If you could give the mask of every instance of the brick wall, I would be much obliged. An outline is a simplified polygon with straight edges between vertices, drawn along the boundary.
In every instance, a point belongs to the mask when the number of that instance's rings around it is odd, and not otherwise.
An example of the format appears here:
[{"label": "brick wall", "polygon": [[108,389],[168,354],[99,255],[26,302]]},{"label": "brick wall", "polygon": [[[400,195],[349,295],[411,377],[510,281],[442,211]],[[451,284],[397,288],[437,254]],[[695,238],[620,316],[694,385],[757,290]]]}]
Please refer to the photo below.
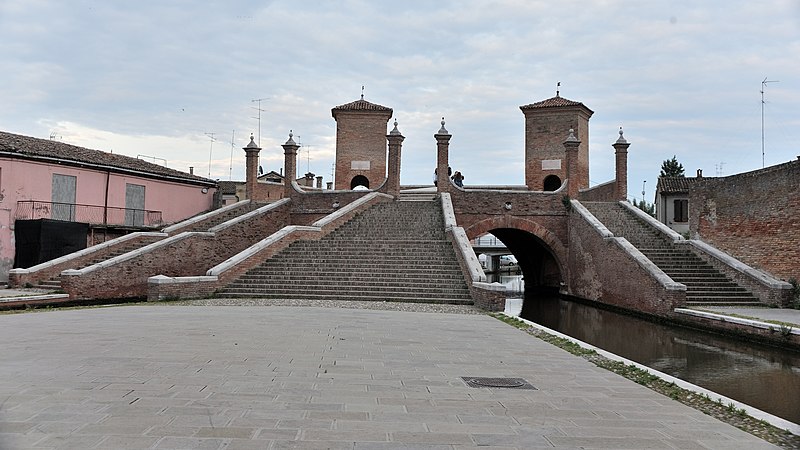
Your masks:
[{"label": "brick wall", "polygon": [[[293,194],[292,199],[291,218],[290,223],[294,225],[309,225],[371,192],[365,191],[318,191],[316,192],[297,192]],[[334,208],[334,203],[339,203],[339,208]]]},{"label": "brick wall", "polygon": [[282,183],[266,182],[257,182],[254,186],[253,200],[261,202],[273,202],[284,197],[284,186]]},{"label": "brick wall", "polygon": [[[564,195],[560,193],[547,194],[513,191],[464,191],[458,190],[450,193],[458,225],[464,228],[470,240],[495,228],[514,227],[515,224],[524,227],[520,229],[538,234],[545,231],[558,241],[562,248],[567,244],[567,210],[563,202]],[[539,225],[536,230],[527,230],[526,223]],[[547,243],[553,243],[545,235],[539,236]],[[506,202],[511,202],[511,210],[504,209]]]},{"label": "brick wall", "polygon": [[85,273],[62,276],[62,287],[73,299],[82,298],[122,298],[143,297],[147,296],[147,280],[150,276],[161,275],[172,277],[201,276],[210,268],[288,224],[290,213],[289,203],[252,218],[221,229],[214,233],[190,233],[184,238],[159,246],[115,264]]},{"label": "brick wall", "polygon": [[800,159],[791,162],[755,171],[722,178],[708,178],[694,184],[689,193],[690,234],[712,245],[753,267],[763,270],[783,280],[800,279]]},{"label": "brick wall", "polygon": [[[552,109],[534,109],[524,111],[525,117],[525,183],[532,190],[543,191],[543,179],[549,175],[557,175],[563,183],[566,179],[566,158],[563,143],[569,135],[569,130],[573,128],[575,136],[581,141],[578,153],[578,173],[576,179],[579,188],[585,188],[589,186],[589,115],[583,108],[575,107]],[[542,170],[542,160],[556,160],[561,159],[561,169]]]},{"label": "brick wall", "polygon": [[95,261],[106,259],[117,253],[123,248],[134,247],[140,247],[168,236],[162,233],[143,233],[139,232],[130,234],[116,240],[108,241],[108,245],[101,245],[90,247],[84,250],[26,269],[13,269],[9,275],[9,287],[23,287],[28,284],[34,285],[52,278],[57,278],[62,271],[70,268],[83,267]]},{"label": "brick wall", "polygon": [[569,217],[569,273],[567,289],[570,295],[611,305],[634,311],[638,311],[661,316],[670,316],[674,308],[686,304],[686,290],[668,290],[655,278],[612,239],[608,239],[600,234],[579,214],[573,210]]},{"label": "brick wall", "polygon": [[[373,189],[380,185],[386,179],[387,155],[387,123],[391,116],[391,112],[377,111],[338,111],[335,118],[337,122],[336,143],[336,172],[335,189],[350,189],[351,180],[358,175],[364,175],[369,181],[369,188]],[[351,161],[370,161],[370,168],[366,170],[351,169]]]},{"label": "brick wall", "polygon": [[616,194],[616,179],[608,182],[580,191],[578,196],[578,200],[583,201],[617,201]]}]

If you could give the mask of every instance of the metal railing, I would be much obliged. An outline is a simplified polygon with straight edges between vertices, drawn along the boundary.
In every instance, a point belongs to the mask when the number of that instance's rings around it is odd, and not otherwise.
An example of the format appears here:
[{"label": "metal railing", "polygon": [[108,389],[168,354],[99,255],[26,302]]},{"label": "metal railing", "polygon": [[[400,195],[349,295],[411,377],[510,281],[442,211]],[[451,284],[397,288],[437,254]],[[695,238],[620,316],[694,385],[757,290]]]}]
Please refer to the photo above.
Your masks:
[{"label": "metal railing", "polygon": [[47,219],[86,223],[93,225],[112,225],[138,227],[158,227],[162,225],[162,212],[138,209],[66,203],[37,201],[31,200],[17,201],[15,220],[26,220]]}]

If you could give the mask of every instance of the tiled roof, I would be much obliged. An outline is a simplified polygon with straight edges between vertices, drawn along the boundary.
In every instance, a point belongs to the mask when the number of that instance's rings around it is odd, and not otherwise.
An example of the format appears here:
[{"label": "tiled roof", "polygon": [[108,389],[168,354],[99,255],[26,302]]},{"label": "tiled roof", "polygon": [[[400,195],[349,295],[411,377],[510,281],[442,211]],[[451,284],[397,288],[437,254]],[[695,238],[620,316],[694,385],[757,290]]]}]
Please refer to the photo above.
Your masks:
[{"label": "tiled roof", "polygon": [[237,190],[237,185],[244,184],[244,182],[228,181],[219,181],[218,183],[219,191],[223,194],[231,194],[235,195]]},{"label": "tiled roof", "polygon": [[345,104],[334,107],[331,111],[385,111],[391,114],[393,110],[387,107],[369,102],[362,99],[358,100]]},{"label": "tiled roof", "polygon": [[663,193],[688,193],[691,186],[704,179],[705,178],[689,177],[658,177],[657,191]]},{"label": "tiled roof", "polygon": [[542,108],[560,107],[575,106],[581,106],[587,109],[589,109],[584,105],[580,102],[573,101],[559,96],[557,96],[545,100],[525,105],[519,107],[523,110]]},{"label": "tiled roof", "polygon": [[18,155],[22,157],[56,159],[80,164],[120,170],[138,172],[146,175],[165,178],[178,179],[196,183],[215,184],[213,180],[191,174],[148,162],[140,159],[72,145],[57,141],[37,138],[0,131],[0,153],[6,152]]}]

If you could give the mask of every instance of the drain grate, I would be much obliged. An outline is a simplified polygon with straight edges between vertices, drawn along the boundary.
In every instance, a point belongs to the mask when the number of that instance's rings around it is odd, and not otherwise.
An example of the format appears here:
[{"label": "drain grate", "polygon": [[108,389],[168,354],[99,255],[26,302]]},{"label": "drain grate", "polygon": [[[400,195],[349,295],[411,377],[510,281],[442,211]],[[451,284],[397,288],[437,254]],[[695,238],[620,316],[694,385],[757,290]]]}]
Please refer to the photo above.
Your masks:
[{"label": "drain grate", "polygon": [[464,382],[469,386],[479,388],[483,387],[494,388],[519,389],[538,390],[536,388],[525,380],[521,378],[474,377],[461,377]]}]

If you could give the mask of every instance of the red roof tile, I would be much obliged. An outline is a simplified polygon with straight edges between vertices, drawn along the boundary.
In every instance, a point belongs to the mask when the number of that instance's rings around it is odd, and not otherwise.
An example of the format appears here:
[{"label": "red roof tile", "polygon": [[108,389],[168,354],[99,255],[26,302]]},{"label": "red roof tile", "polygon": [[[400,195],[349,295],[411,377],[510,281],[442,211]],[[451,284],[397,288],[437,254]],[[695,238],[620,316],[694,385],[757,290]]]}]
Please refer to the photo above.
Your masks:
[{"label": "red roof tile", "polygon": [[391,114],[393,110],[385,106],[380,105],[372,103],[362,99],[334,107],[331,111],[385,111]]},{"label": "red roof tile", "polygon": [[659,177],[657,184],[657,191],[664,193],[688,193],[691,186],[704,179],[705,178],[687,177]]},{"label": "red roof tile", "polygon": [[590,111],[592,111],[580,102],[574,101],[558,96],[544,100],[526,105],[520,106],[520,109],[523,110],[542,108],[562,107],[575,106],[580,106]]},{"label": "red roof tile", "polygon": [[124,171],[138,172],[148,176],[176,179],[194,183],[215,184],[215,181],[209,179],[148,162],[140,159],[77,146],[57,141],[37,138],[0,131],[0,154],[7,153],[21,157],[55,159],[74,163],[113,169]]}]

